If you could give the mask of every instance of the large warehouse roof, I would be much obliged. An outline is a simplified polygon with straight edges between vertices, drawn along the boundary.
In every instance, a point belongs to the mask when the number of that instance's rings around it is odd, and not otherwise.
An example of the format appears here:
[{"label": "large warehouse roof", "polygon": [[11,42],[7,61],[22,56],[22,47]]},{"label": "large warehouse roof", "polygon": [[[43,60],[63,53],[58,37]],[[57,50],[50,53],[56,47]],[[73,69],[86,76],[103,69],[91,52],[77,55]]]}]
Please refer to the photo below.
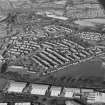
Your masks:
[{"label": "large warehouse roof", "polygon": [[12,81],[11,80],[10,85],[7,91],[10,92],[14,92],[21,93],[25,87],[26,85],[26,83],[20,82],[14,82]]},{"label": "large warehouse roof", "polygon": [[48,88],[48,85],[42,85],[36,84],[32,84],[32,87],[31,94],[44,95],[45,95],[46,92]]}]

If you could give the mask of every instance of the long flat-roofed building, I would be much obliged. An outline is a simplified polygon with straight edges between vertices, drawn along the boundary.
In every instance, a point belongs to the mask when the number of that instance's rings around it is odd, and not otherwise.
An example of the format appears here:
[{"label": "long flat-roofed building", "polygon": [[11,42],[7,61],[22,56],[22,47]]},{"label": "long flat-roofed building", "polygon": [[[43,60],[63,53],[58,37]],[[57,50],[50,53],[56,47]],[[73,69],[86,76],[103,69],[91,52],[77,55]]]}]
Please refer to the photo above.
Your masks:
[{"label": "long flat-roofed building", "polygon": [[31,103],[29,102],[26,102],[22,103],[15,103],[15,105],[31,105]]},{"label": "long flat-roofed building", "polygon": [[80,94],[80,89],[78,88],[70,88],[71,92],[73,92],[75,94]]},{"label": "long flat-roofed building", "polygon": [[31,94],[41,95],[45,95],[47,90],[49,86],[47,85],[34,84],[32,84],[32,87]]},{"label": "long flat-roofed building", "polygon": [[7,103],[0,103],[0,105],[7,105]]},{"label": "long flat-roofed building", "polygon": [[14,92],[17,93],[22,93],[22,92],[26,85],[26,83],[22,82],[17,82],[11,81],[7,90],[8,93]]},{"label": "long flat-roofed building", "polygon": [[93,93],[95,91],[92,89],[81,89],[81,93]]}]

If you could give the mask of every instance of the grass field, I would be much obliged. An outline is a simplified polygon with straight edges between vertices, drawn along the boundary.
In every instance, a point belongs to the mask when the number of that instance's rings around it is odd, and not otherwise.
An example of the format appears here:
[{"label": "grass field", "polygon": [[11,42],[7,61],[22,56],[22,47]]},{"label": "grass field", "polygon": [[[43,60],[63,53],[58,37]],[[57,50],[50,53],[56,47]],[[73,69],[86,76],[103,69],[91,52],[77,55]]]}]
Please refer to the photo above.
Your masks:
[{"label": "grass field", "polygon": [[73,66],[67,66],[64,68],[62,68],[62,70],[49,74],[45,76],[40,76],[38,79],[34,74],[33,77],[30,75],[23,75],[22,77],[22,75],[15,72],[16,73],[6,73],[4,77],[7,78],[16,80],[21,81],[36,83],[48,84],[60,86],[69,87],[77,87],[94,88],[103,88],[105,86],[104,82],[105,78],[104,79],[105,75],[105,68],[102,67],[102,61],[98,60],[91,60],[93,61],[89,61]]},{"label": "grass field", "polygon": [[[92,62],[87,62],[80,64],[76,66],[70,66],[66,67],[60,71],[56,72],[52,74],[54,76],[55,80],[56,81],[52,81],[52,83],[56,85],[60,85],[70,87],[72,86],[77,87],[79,86],[83,87],[81,86],[86,87],[101,87],[103,84],[105,74],[105,70],[102,66],[102,62],[98,61],[90,61]],[[51,76],[49,76],[46,79],[46,81],[49,80],[51,83],[50,78],[51,80]],[[41,80],[42,81],[44,81],[43,77]]]}]

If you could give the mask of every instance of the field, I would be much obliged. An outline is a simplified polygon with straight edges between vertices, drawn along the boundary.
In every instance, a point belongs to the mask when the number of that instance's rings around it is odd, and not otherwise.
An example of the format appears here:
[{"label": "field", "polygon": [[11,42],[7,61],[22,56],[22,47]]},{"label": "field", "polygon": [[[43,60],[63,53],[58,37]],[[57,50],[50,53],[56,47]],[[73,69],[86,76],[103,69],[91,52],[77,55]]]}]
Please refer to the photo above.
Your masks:
[{"label": "field", "polygon": [[41,76],[39,79],[36,75],[36,78],[34,73],[33,77],[31,73],[31,75],[27,74],[22,76],[19,75],[21,74],[11,72],[7,73],[3,73],[6,75],[1,75],[1,77],[6,78],[13,79],[18,81],[22,81],[36,83],[49,84],[57,86],[72,87],[76,87],[93,88],[100,88],[98,89],[104,88],[105,84],[104,85],[105,75],[105,71],[103,66],[102,65],[102,61],[98,60],[96,61],[92,60],[94,61],[90,61],[83,63],[79,64],[75,66],[68,66],[57,72],[52,73],[45,76]]}]

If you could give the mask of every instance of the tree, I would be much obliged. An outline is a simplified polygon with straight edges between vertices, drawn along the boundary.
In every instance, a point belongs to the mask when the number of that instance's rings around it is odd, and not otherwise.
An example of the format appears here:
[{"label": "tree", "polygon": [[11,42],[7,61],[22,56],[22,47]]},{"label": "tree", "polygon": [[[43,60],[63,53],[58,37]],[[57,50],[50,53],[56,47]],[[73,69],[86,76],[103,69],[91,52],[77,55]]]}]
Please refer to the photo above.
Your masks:
[{"label": "tree", "polygon": [[8,65],[6,61],[3,65],[2,63],[1,69],[1,73],[2,73],[6,72]]}]

